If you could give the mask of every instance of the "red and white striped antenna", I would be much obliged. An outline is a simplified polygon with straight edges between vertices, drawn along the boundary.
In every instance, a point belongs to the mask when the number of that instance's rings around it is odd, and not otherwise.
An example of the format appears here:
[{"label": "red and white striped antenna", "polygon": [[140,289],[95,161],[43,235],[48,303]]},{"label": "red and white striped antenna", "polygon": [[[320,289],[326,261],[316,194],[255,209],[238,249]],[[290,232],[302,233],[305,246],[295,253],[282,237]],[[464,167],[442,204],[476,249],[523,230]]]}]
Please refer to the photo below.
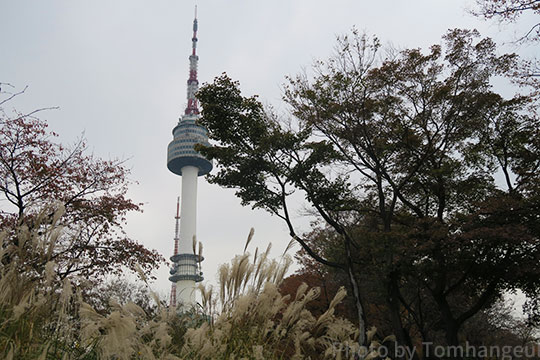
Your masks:
[{"label": "red and white striped antenna", "polygon": [[192,53],[189,58],[190,62],[189,77],[187,83],[187,97],[188,103],[185,112],[186,115],[199,115],[198,103],[195,94],[198,89],[198,84],[199,84],[197,76],[198,62],[198,57],[196,51],[198,38],[197,37],[198,24],[197,15],[197,6],[195,6],[195,15],[193,23],[192,51]]}]

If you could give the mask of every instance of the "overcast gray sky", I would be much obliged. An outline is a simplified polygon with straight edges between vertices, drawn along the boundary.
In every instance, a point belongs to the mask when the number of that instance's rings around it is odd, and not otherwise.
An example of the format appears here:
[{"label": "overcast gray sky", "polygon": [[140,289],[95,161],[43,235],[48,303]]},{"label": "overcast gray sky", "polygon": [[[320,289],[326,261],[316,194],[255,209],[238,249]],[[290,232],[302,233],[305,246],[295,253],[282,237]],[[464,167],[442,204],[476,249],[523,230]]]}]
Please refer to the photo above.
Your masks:
[{"label": "overcast gray sky", "polygon": [[[144,213],[130,215],[127,227],[128,234],[150,248],[156,249],[168,258],[172,254],[176,198],[180,192],[181,179],[166,169],[166,148],[172,137],[171,131],[186,105],[186,87],[194,5],[198,5],[199,33],[199,81],[208,83],[223,72],[240,82],[245,95],[259,94],[263,102],[279,106],[284,75],[292,75],[311,65],[314,59],[327,57],[332,53],[336,35],[344,34],[354,26],[398,47],[426,47],[439,41],[446,29],[458,27],[475,28],[501,42],[512,41],[516,27],[504,27],[472,17],[465,11],[474,5],[473,0],[384,0],[372,1],[350,0],[277,0],[267,1],[245,0],[92,0],[20,1],[0,0],[0,82],[8,82],[19,88],[29,85],[28,92],[10,105],[24,110],[57,105],[61,109],[42,114],[65,143],[72,142],[83,133],[95,154],[107,158],[114,157],[127,158],[133,179],[140,184],[131,187],[130,195],[135,201],[145,203]],[[242,251],[250,226],[256,229],[253,248],[272,242],[278,256],[290,241],[284,224],[264,212],[241,207],[232,190],[221,189],[199,177],[198,238],[205,244],[203,270],[207,279],[214,282],[217,266]],[[168,271],[164,268],[159,271],[155,288],[164,293],[169,290]],[[506,46],[507,50],[534,53],[534,49]],[[524,29],[533,19],[523,19],[520,28]]]}]

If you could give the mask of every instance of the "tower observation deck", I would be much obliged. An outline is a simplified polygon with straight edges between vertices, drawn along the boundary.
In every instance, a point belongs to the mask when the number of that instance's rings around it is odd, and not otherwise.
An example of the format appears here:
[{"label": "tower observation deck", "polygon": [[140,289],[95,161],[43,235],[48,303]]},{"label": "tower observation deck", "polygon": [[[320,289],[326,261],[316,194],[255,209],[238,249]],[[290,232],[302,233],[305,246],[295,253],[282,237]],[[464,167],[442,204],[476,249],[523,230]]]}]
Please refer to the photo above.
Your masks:
[{"label": "tower observation deck", "polygon": [[197,184],[198,177],[209,173],[212,169],[212,162],[193,148],[198,144],[209,146],[207,130],[196,122],[200,117],[197,100],[195,96],[199,83],[197,77],[198,56],[196,52],[198,23],[196,15],[193,24],[192,52],[189,58],[190,65],[187,86],[187,106],[184,114],[172,131],[173,139],[168,146],[167,166],[170,171],[182,177],[180,221],[180,232],[175,237],[176,244],[174,255],[170,258],[173,263],[169,279],[173,283],[176,293],[174,297],[175,304],[170,306],[178,306],[179,311],[186,310],[195,305],[195,283],[203,280],[200,263],[204,259],[200,254],[196,254],[193,244],[196,238]]}]

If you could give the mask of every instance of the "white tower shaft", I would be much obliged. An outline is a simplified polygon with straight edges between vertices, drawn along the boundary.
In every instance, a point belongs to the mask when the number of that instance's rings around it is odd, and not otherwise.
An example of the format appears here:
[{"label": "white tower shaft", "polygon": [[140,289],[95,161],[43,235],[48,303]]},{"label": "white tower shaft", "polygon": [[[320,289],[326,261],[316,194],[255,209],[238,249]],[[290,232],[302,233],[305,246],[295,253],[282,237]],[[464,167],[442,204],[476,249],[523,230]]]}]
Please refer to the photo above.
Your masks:
[{"label": "white tower shaft", "polygon": [[[196,241],[196,226],[197,194],[198,168],[194,166],[184,166],[182,169],[182,180],[181,195],[182,201],[181,205],[180,228],[179,254],[194,254],[193,246],[194,238]],[[185,280],[181,280],[176,283],[176,293],[177,303],[186,310],[192,307],[196,304],[195,295],[195,281],[190,279]],[[193,269],[196,272],[196,263],[194,260],[188,264],[181,264],[184,266],[189,266],[188,271]]]},{"label": "white tower shaft", "polygon": [[196,237],[196,221],[197,199],[197,190],[198,168],[194,166],[185,166],[180,170],[182,171],[181,204],[180,228],[179,254],[189,253],[193,253],[193,247],[192,245],[194,237]]}]

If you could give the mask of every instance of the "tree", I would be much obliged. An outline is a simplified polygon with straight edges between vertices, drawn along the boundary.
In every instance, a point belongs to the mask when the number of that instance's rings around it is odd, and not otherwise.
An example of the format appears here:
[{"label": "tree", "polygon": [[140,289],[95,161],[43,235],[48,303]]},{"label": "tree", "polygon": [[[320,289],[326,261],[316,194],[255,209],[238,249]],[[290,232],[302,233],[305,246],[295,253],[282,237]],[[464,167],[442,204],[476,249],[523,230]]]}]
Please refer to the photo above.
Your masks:
[{"label": "tree", "polygon": [[[488,19],[497,19],[503,22],[515,22],[519,17],[525,13],[531,13],[536,15],[540,15],[540,0],[476,0],[479,10],[472,12],[476,15]],[[540,22],[532,26],[529,30],[520,40],[524,41],[525,40],[540,41]]]},{"label": "tree", "polygon": [[[529,248],[538,257],[538,233],[531,219],[537,216],[538,191],[528,192],[525,187],[537,187],[538,150],[536,108],[527,108],[534,96],[519,95],[507,100],[491,90],[490,80],[492,76],[510,77],[517,62],[515,54],[496,55],[494,43],[489,39],[480,39],[476,31],[453,30],[445,36],[445,49],[435,44],[426,55],[416,49],[406,50],[374,67],[362,41],[345,41],[340,44],[341,53],[319,68],[313,81],[302,75],[292,80],[286,98],[297,118],[314,127],[316,133],[330,140],[345,158],[345,164],[362,178],[367,201],[363,213],[352,226],[362,225],[360,231],[372,230],[380,243],[379,255],[386,267],[382,272],[395,331],[402,342],[409,343],[399,315],[403,305],[412,316],[415,310],[401,289],[422,287],[436,305],[445,329],[447,344],[458,344],[458,332],[463,323],[496,298],[502,289],[520,286],[523,276],[512,276],[504,273],[520,262],[522,269],[530,269],[529,285],[537,288],[537,266],[527,267]],[[503,187],[498,186],[493,176],[498,170],[506,175]]]},{"label": "tree", "polygon": [[513,303],[506,300],[496,302],[491,308],[482,311],[470,322],[465,325],[464,331],[470,344],[478,346],[484,345],[489,346],[498,346],[502,348],[502,346],[538,346],[538,334],[533,327],[526,323],[524,319],[515,317],[513,309]]},{"label": "tree", "polygon": [[[540,0],[476,0],[478,9],[472,11],[473,15],[489,20],[495,19],[502,23],[516,23],[522,15],[533,14],[537,17],[540,15]],[[536,78],[540,76],[540,64],[536,58],[528,61],[524,61],[516,70],[523,78]],[[527,42],[540,43],[540,21],[538,21],[515,42],[519,43],[523,43]]]},{"label": "tree", "polygon": [[[365,325],[364,314],[354,273],[351,256],[346,257],[346,262],[334,262],[326,260],[311,249],[301,235],[295,229],[289,208],[289,195],[296,190],[303,191],[318,213],[330,223],[340,235],[344,247],[350,253],[352,241],[343,225],[329,214],[357,201],[346,196],[348,185],[343,178],[331,179],[326,178],[317,165],[331,163],[337,155],[330,144],[323,142],[309,142],[310,128],[295,130],[281,128],[273,115],[265,112],[262,106],[255,98],[243,98],[237,84],[224,75],[216,80],[213,86],[205,86],[197,94],[205,110],[201,123],[208,128],[210,137],[217,140],[222,144],[201,150],[205,155],[218,160],[222,166],[218,173],[209,177],[209,181],[228,187],[238,188],[237,194],[244,205],[249,204],[266,210],[284,220],[288,225],[290,234],[310,255],[323,264],[341,269],[347,273],[355,301],[360,334],[365,334]],[[360,335],[360,345],[364,344],[364,335]]]},{"label": "tree", "polygon": [[[427,53],[412,49],[380,59],[378,40],[369,40],[355,32],[339,39],[336,56],[315,65],[313,79],[304,74],[290,79],[284,96],[295,118],[281,122],[254,97],[242,97],[237,83],[224,76],[203,87],[198,94],[204,110],[201,121],[217,144],[211,148],[201,148],[201,152],[219,161],[220,170],[209,178],[211,182],[236,189],[243,203],[265,209],[283,219],[288,225],[292,236],[309,256],[325,265],[333,266],[346,272],[360,318],[364,315],[360,290],[362,272],[373,274],[388,308],[390,323],[399,343],[412,347],[411,323],[420,328],[426,337],[432,323],[423,321],[422,306],[427,303],[435,312],[446,344],[457,345],[460,327],[479,311],[488,307],[507,289],[522,288],[533,298],[538,295],[540,270],[537,260],[540,254],[537,225],[540,154],[536,97],[526,93],[506,99],[492,89],[491,81],[494,76],[510,78],[519,59],[513,54],[496,55],[496,45],[489,39],[480,39],[477,31],[453,30],[444,36],[444,46],[433,45]],[[290,213],[290,194],[301,191],[319,220],[318,228],[326,233],[315,246],[295,228]],[[502,184],[494,176],[499,172],[505,175]]]},{"label": "tree", "polygon": [[[86,143],[83,138],[72,146],[65,146],[54,141],[56,134],[47,130],[47,122],[36,117],[37,112],[8,114],[2,107],[15,96],[22,94],[24,90],[14,94],[3,93],[5,97],[0,103],[0,193],[5,201],[0,213],[0,223],[3,230],[15,229],[20,223],[32,227],[36,215],[50,203],[59,202],[67,210],[58,224],[64,228],[50,260],[56,262],[59,275],[64,278],[73,272],[92,279],[107,274],[120,274],[125,266],[134,270],[137,265],[149,272],[157,267],[163,259],[156,251],[149,250],[123,234],[122,227],[128,211],[141,211],[140,206],[125,196],[130,182],[127,178],[129,171],[120,160],[104,160],[88,154]],[[46,266],[41,262],[35,262],[35,268]],[[17,236],[11,236],[12,241],[17,241]]]},{"label": "tree", "polygon": [[157,316],[161,308],[166,308],[166,301],[160,297],[150,289],[147,283],[143,281],[131,281],[124,278],[113,278],[104,283],[100,284],[96,287],[85,289],[86,293],[84,296],[89,304],[100,314],[110,313],[112,308],[111,301],[114,305],[119,304],[123,306],[129,303],[135,304],[141,308],[149,318],[153,318]]}]

